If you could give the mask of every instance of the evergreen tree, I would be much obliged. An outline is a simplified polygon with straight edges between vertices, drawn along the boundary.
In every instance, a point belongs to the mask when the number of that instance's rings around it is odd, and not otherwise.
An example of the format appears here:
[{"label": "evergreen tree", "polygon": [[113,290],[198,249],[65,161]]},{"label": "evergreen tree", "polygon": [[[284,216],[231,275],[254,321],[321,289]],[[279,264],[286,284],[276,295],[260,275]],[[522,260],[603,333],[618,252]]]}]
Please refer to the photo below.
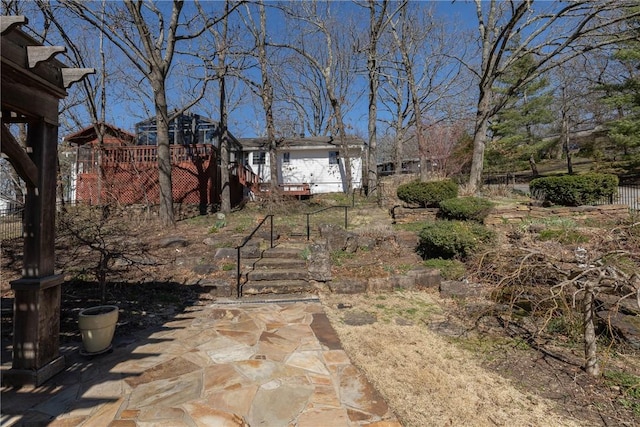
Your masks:
[{"label": "evergreen tree", "polygon": [[607,93],[605,100],[617,113],[617,119],[609,123],[609,135],[612,141],[621,149],[628,158],[636,163],[640,163],[640,114],[640,19],[636,18],[629,21],[629,25],[637,37],[621,45],[614,55],[614,58],[620,61],[626,71],[624,78],[619,82],[602,85],[602,89]]},{"label": "evergreen tree", "polygon": [[[493,134],[493,141],[487,153],[487,163],[489,167],[503,168],[519,161],[529,161],[531,155],[537,155],[533,146],[540,139],[536,132],[536,126],[553,122],[553,115],[549,107],[553,100],[552,92],[548,89],[549,83],[546,78],[541,77],[521,86],[516,83],[525,77],[530,69],[535,66],[533,55],[527,55],[517,61],[496,81],[495,92],[508,95],[504,106],[494,118],[490,128]],[[506,88],[511,88],[515,86],[519,88],[512,93],[508,93]]]}]

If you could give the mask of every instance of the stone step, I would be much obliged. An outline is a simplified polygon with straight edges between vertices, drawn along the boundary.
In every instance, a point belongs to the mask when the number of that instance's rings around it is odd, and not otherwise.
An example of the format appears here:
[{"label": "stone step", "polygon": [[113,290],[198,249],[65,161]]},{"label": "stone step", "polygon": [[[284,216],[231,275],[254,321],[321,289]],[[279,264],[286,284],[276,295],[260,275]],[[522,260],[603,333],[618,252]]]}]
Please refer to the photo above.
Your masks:
[{"label": "stone step", "polygon": [[264,251],[262,255],[263,258],[280,258],[303,259],[302,254],[303,250],[302,249],[287,247],[282,247],[278,246],[278,247],[271,248]]},{"label": "stone step", "polygon": [[250,280],[243,285],[242,290],[243,295],[279,294],[288,294],[313,293],[317,290],[314,285],[305,280],[266,280],[254,281]]},{"label": "stone step", "polygon": [[256,260],[251,264],[254,269],[299,269],[306,270],[307,267],[306,260],[299,258],[264,258]]},{"label": "stone step", "polygon": [[282,280],[308,280],[309,274],[307,268],[301,269],[259,269],[248,272],[247,277],[248,281],[259,281]]}]

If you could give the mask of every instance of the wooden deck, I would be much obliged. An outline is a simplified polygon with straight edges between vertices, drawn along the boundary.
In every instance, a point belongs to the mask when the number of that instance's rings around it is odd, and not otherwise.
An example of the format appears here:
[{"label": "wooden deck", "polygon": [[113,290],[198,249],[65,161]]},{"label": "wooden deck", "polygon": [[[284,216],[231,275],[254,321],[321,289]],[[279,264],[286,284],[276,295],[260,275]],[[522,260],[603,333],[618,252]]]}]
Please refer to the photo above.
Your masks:
[{"label": "wooden deck", "polygon": [[[286,184],[279,184],[279,189],[283,194],[293,196],[311,196],[311,191],[309,183],[300,183],[298,184],[288,183]],[[259,188],[259,192],[270,192],[270,187],[269,183],[260,183]]]},{"label": "wooden deck", "polygon": [[[76,186],[76,201],[90,204],[117,203],[122,205],[139,204],[158,204],[160,195],[158,181],[157,146],[124,146],[122,147],[106,147],[100,152],[94,149],[80,149],[78,157],[78,176]],[[208,205],[219,202],[221,179],[216,148],[209,144],[199,144],[190,146],[174,145],[170,147],[172,170],[173,201],[177,203]],[[251,189],[257,188],[261,179],[249,169],[241,165],[233,164],[229,168],[232,193],[232,203],[239,203],[243,197],[243,187]],[[102,180],[98,183],[98,170],[102,170]]]}]

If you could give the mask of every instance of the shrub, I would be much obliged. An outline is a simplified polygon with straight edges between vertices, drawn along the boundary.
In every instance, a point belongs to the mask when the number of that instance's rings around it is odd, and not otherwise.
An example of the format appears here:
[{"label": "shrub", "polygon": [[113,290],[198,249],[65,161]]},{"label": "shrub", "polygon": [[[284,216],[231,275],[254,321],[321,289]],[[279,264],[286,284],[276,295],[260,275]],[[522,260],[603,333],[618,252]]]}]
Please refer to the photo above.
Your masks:
[{"label": "shrub", "polygon": [[471,222],[455,221],[437,221],[426,224],[419,234],[419,242],[417,250],[422,259],[437,258],[449,259],[454,258],[464,258],[479,249],[482,244],[490,242],[493,238],[493,233],[481,224]]},{"label": "shrub", "polygon": [[566,175],[562,176],[537,178],[531,181],[529,185],[531,194],[537,197],[554,204],[566,206],[576,206],[593,204],[605,197],[609,197],[613,195],[617,192],[618,182],[617,176],[608,174],[590,173],[582,175]]},{"label": "shrub", "polygon": [[440,203],[440,210],[439,215],[444,218],[452,220],[470,220],[482,223],[490,212],[493,206],[493,203],[486,199],[475,197],[463,197],[461,198],[454,198],[445,200]]},{"label": "shrub", "polygon": [[441,201],[448,199],[457,197],[458,191],[458,186],[454,181],[448,180],[442,180],[440,181],[428,181],[430,182],[414,181],[400,185],[397,190],[397,196],[403,201],[407,203],[414,203],[424,207],[438,207]]},{"label": "shrub", "polygon": [[423,262],[424,267],[432,268],[440,270],[441,277],[447,280],[459,280],[463,278],[466,272],[465,264],[458,260],[437,258],[435,259],[428,259]]}]

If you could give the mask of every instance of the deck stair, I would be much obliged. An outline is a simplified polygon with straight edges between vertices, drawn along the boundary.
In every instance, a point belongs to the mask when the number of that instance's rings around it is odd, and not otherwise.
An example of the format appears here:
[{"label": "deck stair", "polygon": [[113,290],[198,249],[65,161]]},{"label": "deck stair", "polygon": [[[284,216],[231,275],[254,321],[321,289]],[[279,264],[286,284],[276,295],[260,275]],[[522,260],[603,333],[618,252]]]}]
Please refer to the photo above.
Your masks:
[{"label": "deck stair", "polygon": [[315,286],[310,282],[307,262],[304,257],[306,245],[282,243],[275,247],[263,251],[261,258],[243,260],[245,275],[242,287],[242,295],[282,294],[311,293],[315,291]]}]

